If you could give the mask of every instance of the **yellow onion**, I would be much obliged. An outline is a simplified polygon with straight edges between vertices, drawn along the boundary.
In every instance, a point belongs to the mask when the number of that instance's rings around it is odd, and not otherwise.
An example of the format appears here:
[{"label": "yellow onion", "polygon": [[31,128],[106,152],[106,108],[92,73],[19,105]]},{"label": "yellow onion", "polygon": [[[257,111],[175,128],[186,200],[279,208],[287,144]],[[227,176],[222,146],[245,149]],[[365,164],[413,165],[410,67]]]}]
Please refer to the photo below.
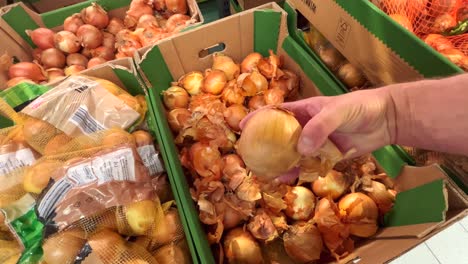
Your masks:
[{"label": "yellow onion", "polygon": [[301,156],[296,149],[299,137],[302,131],[302,127],[292,114],[280,108],[268,108],[260,110],[247,121],[244,127],[237,146],[238,153],[242,158],[246,164],[257,176],[261,181],[269,181],[285,173],[295,167],[300,160]]},{"label": "yellow onion", "polygon": [[244,73],[239,76],[237,80],[237,85],[242,89],[245,96],[253,96],[259,93],[268,89],[268,82],[266,78],[261,74],[257,71],[253,71],[252,73]]},{"label": "yellow onion", "polygon": [[44,252],[43,257],[44,261],[47,261],[47,263],[73,263],[76,257],[84,245],[86,241],[84,238],[82,233],[78,231],[64,231],[55,234],[46,240],[42,246],[43,252]]},{"label": "yellow onion", "polygon": [[212,177],[219,178],[221,175],[221,170],[222,162],[221,155],[217,148],[215,148],[206,143],[198,142],[191,146],[190,150],[190,154],[192,158],[193,167],[200,176],[205,177]]},{"label": "yellow onion", "polygon": [[286,215],[291,218],[295,220],[309,220],[313,216],[315,205],[315,197],[313,193],[308,189],[304,187],[300,186],[294,186],[296,187],[289,188],[288,191],[284,197],[284,200],[287,206],[285,210]]},{"label": "yellow onion", "polygon": [[285,96],[285,92],[282,89],[278,88],[272,88],[274,89],[270,89],[264,92],[265,103],[268,105],[279,105],[283,103],[284,101]]},{"label": "yellow onion", "polygon": [[378,214],[378,208],[375,202],[368,196],[360,192],[356,192],[347,195],[340,199],[338,205],[343,222],[349,225],[351,234],[360,237],[369,237],[375,234],[378,228],[377,224]]},{"label": "yellow onion", "polygon": [[259,61],[263,58],[261,54],[256,52],[250,54],[245,57],[241,64],[241,72],[244,73],[249,73],[257,69],[257,65]]},{"label": "yellow onion", "polygon": [[239,125],[242,120],[247,114],[247,112],[243,105],[238,104],[234,104],[228,107],[227,107],[225,111],[224,112],[224,116],[227,123],[232,130],[236,131],[240,131],[240,129]]},{"label": "yellow onion", "polygon": [[254,217],[252,218],[247,226],[248,229],[251,233],[256,239],[261,240],[268,242],[273,240],[278,237],[278,233],[275,226],[272,221],[270,217],[263,209],[259,209]]},{"label": "yellow onion", "polygon": [[337,73],[338,78],[345,83],[345,85],[349,88],[361,87],[365,84],[366,80],[362,71],[350,63],[346,63],[340,67]]},{"label": "yellow onion", "polygon": [[153,256],[157,262],[157,263],[164,264],[187,264],[191,263],[190,253],[186,247],[182,247],[174,243],[169,244],[161,247],[156,250],[153,254]]},{"label": "yellow onion", "polygon": [[381,214],[383,215],[391,210],[394,204],[395,200],[395,195],[394,191],[390,190],[387,190],[386,186],[382,183],[377,181],[372,181],[371,185],[367,192],[366,192],[369,197],[376,203],[380,213]]},{"label": "yellow onion", "polygon": [[165,214],[163,219],[157,221],[154,229],[153,230],[154,233],[151,235],[156,243],[161,244],[166,244],[175,240],[179,238],[183,232],[183,228],[179,216],[177,209],[171,207]]},{"label": "yellow onion", "polygon": [[248,103],[248,108],[253,111],[261,108],[265,106],[266,106],[265,98],[264,95],[258,95],[251,97]]},{"label": "yellow onion", "polygon": [[240,67],[229,57],[221,53],[214,53],[213,56],[213,65],[212,69],[215,70],[219,70],[223,71],[226,75],[228,81],[235,79],[239,74],[240,72]]},{"label": "yellow onion", "polygon": [[320,258],[321,253],[323,248],[323,242],[319,231],[313,224],[309,223],[302,222],[298,222],[290,227],[290,229],[283,235],[284,246],[287,253],[296,263],[309,263]]},{"label": "yellow onion", "polygon": [[211,94],[216,95],[220,94],[223,90],[227,82],[226,75],[223,71],[219,70],[207,70],[205,73],[205,78],[203,82],[202,91],[206,93],[210,93]]},{"label": "yellow onion", "polygon": [[187,108],[190,100],[189,95],[186,90],[180,87],[176,86],[172,86],[163,92],[163,99],[164,103],[167,108],[167,109],[172,110],[178,108]]},{"label": "yellow onion", "polygon": [[351,183],[348,176],[344,175],[340,172],[332,170],[327,173],[325,177],[320,177],[312,183],[312,189],[315,194],[320,197],[325,198],[325,197],[330,198],[334,200],[338,198],[344,194],[348,189],[350,187]]},{"label": "yellow onion", "polygon": [[224,239],[224,252],[227,259],[229,263],[259,264],[263,263],[263,259],[261,250],[259,245],[257,242],[248,231],[244,231],[242,227],[240,227],[231,230],[227,233]]},{"label": "yellow onion", "polygon": [[191,113],[188,109],[182,108],[177,108],[179,109],[174,109],[170,111],[167,115],[167,119],[170,127],[174,132],[178,132],[186,125],[188,121],[191,117]]},{"label": "yellow onion", "polygon": [[230,80],[224,89],[221,96],[222,96],[223,103],[224,101],[227,105],[236,104],[243,104],[245,99],[245,98],[241,89],[237,86],[236,81],[237,80]]},{"label": "yellow onion", "polygon": [[157,214],[157,210],[156,203],[150,200],[145,200],[133,203],[126,206],[125,215],[128,224],[131,229],[132,233],[138,235],[142,235],[146,232],[151,228],[152,228],[155,223],[156,218]]},{"label": "yellow onion", "polygon": [[319,50],[319,56],[323,62],[330,70],[334,72],[338,70],[345,60],[338,50],[331,46],[329,46],[323,48]]},{"label": "yellow onion", "polygon": [[179,79],[179,85],[185,89],[186,89],[189,94],[192,95],[196,95],[200,93],[202,88],[203,84],[204,77],[202,72],[197,71],[192,71],[194,72],[190,72],[183,76]]}]

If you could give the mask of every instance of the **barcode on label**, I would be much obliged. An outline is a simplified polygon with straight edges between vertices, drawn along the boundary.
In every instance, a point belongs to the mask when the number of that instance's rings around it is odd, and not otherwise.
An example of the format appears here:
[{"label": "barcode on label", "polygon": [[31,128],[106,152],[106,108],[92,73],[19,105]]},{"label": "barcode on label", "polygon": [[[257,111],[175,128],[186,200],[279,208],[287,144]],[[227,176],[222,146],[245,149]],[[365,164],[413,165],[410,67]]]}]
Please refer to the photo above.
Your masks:
[{"label": "barcode on label", "polygon": [[108,154],[102,156],[94,160],[92,164],[95,174],[98,179],[98,185],[112,180],[121,181],[135,181],[135,160],[133,155],[133,151],[129,148],[121,149]]},{"label": "barcode on label", "polygon": [[71,182],[66,178],[68,177],[64,177],[59,180],[54,184],[52,186],[47,192],[41,200],[38,206],[38,213],[41,218],[48,219],[53,212],[55,207],[65,196],[70,190],[73,186]]},{"label": "barcode on label", "polygon": [[27,166],[31,165],[35,162],[35,158],[32,152],[29,148],[24,148],[26,149],[21,149],[15,152],[8,153],[0,155],[0,175],[4,175],[9,173],[18,168]]},{"label": "barcode on label", "polygon": [[159,155],[160,154],[156,152],[154,145],[146,145],[138,148],[138,152],[145,166],[146,167],[147,167],[149,171],[152,176],[159,174],[165,171],[164,167],[160,159]]},{"label": "barcode on label", "polygon": [[96,180],[97,178],[93,171],[92,166],[90,162],[86,163],[80,164],[79,165],[72,167],[70,167],[67,171],[67,177],[72,180],[73,180],[74,184],[79,186],[87,184],[92,182]]},{"label": "barcode on label", "polygon": [[102,125],[95,119],[90,115],[86,106],[82,105],[81,105],[70,118],[70,122],[71,122],[80,128],[80,129],[83,133],[88,134],[105,129],[106,128]]}]

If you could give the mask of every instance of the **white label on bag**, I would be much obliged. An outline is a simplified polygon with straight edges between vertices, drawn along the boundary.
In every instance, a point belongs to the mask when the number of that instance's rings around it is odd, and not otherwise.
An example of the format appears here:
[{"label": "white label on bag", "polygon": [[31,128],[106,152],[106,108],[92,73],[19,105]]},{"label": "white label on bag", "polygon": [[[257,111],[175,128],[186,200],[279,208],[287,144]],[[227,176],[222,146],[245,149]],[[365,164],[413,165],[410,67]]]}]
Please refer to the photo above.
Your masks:
[{"label": "white label on bag", "polygon": [[87,184],[97,180],[97,177],[93,171],[92,164],[91,162],[86,162],[69,168],[67,171],[67,177],[72,180],[79,186]]},{"label": "white label on bag", "polygon": [[55,207],[65,196],[69,192],[73,186],[67,177],[63,177],[54,184],[51,189],[47,191],[43,198],[41,199],[37,209],[39,216],[46,219],[50,217],[53,212]]},{"label": "white label on bag", "polygon": [[90,115],[86,106],[85,105],[81,105],[72,115],[69,120],[72,123],[79,127],[81,131],[85,134],[90,134],[98,131],[105,130],[106,128]]},{"label": "white label on bag", "polygon": [[0,175],[4,175],[9,173],[18,168],[27,166],[31,165],[35,162],[35,158],[32,152],[29,148],[24,148],[26,149],[21,149],[15,152],[8,153],[0,155]]},{"label": "white label on bag", "polygon": [[92,164],[94,172],[98,179],[98,185],[112,180],[121,181],[135,181],[135,160],[133,155],[133,151],[129,148],[125,148],[113,152],[99,157],[93,160]]},{"label": "white label on bag", "polygon": [[164,172],[164,167],[159,157],[159,153],[157,153],[155,148],[154,145],[146,145],[138,148],[137,150],[145,166],[146,167],[147,167],[149,171],[151,176],[159,174],[163,172]]}]

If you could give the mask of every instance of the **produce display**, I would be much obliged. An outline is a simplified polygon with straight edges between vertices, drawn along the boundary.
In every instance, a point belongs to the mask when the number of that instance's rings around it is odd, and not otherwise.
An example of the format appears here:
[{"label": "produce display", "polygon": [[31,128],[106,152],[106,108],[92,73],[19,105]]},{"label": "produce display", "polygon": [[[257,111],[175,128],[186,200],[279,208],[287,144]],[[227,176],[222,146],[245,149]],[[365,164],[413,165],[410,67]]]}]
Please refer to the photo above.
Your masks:
[{"label": "produce display", "polygon": [[76,263],[191,263],[191,258],[180,219],[163,165],[152,135],[144,129],[147,108],[145,98],[141,96],[132,96],[124,89],[107,80],[82,76],[72,76],[33,101],[20,112],[16,112],[2,100],[0,104],[0,113],[14,121],[14,126],[0,129],[0,176],[2,180],[0,191],[0,262],[13,263]]},{"label": "produce display", "polygon": [[303,35],[306,42],[309,46],[318,56],[327,67],[346,87],[352,91],[371,88],[371,84],[367,79],[364,73],[357,67],[348,61],[314,26],[312,26],[309,22],[308,29],[304,31]]},{"label": "produce display", "polygon": [[[239,64],[227,55],[220,53],[213,54],[213,66],[203,72],[193,71],[186,74],[162,93],[168,121],[175,136],[175,142],[179,149],[179,157],[191,184],[191,195],[199,210],[199,218],[206,228],[207,238],[219,263],[310,263],[317,260],[330,261],[343,258],[352,252],[356,244],[376,234],[385,214],[392,209],[396,194],[391,179],[379,170],[370,155],[344,161],[344,156],[330,140],[313,157],[303,157],[295,151],[302,127],[292,113],[280,107],[281,103],[298,99],[300,82],[298,75],[282,67],[281,59],[270,50],[270,56],[264,57],[258,53],[250,53]],[[295,168],[299,173],[299,177],[286,179],[281,182],[276,177]],[[254,116],[242,121],[248,113],[258,109],[263,106],[269,106],[258,111]]]},{"label": "produce display", "polygon": [[408,30],[416,35],[426,43],[465,71],[468,70],[468,4],[467,0],[417,0],[413,1],[407,0],[382,0],[379,6],[384,11],[393,19]]},{"label": "produce display", "polygon": [[13,59],[6,54],[0,59],[1,69],[8,71],[9,80],[6,87],[11,87],[21,82],[47,83],[62,77],[78,73],[84,70],[117,58],[132,57],[137,49],[153,44],[178,32],[195,21],[187,15],[188,11],[186,0],[133,0],[130,4],[125,17],[112,17],[99,5],[95,3],[85,8],[79,13],[74,14],[64,20],[63,29],[57,32],[47,28],[40,28],[26,31],[36,47],[33,52],[32,56],[34,60],[30,62],[25,61],[13,64]]}]

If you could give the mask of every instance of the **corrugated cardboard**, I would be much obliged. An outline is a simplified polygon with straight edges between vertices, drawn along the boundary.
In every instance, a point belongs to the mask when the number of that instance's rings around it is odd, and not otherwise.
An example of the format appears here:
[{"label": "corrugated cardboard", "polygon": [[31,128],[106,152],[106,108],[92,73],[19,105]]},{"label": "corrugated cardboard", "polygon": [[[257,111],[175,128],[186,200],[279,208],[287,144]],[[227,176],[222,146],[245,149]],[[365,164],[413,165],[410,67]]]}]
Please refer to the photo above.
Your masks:
[{"label": "corrugated cardboard", "polygon": [[[178,190],[178,204],[183,207],[186,219],[190,226],[196,249],[202,263],[213,263],[214,260],[207,245],[204,231],[198,220],[198,215],[188,191],[188,185],[179,161],[171,133],[168,127],[160,97],[161,91],[167,89],[172,81],[191,71],[205,69],[211,66],[212,56],[199,56],[207,49],[223,44],[222,52],[238,61],[255,50],[265,55],[268,49],[276,50],[283,59],[285,67],[299,74],[302,87],[301,93],[303,97],[316,96],[322,94],[331,95],[339,93],[332,90],[331,81],[316,64],[311,63],[304,50],[288,36],[286,24],[286,14],[275,4],[267,4],[256,9],[248,10],[232,16],[164,41],[156,46],[140,50],[135,59],[140,73],[148,86],[155,118],[159,123],[159,143],[164,149],[164,158],[172,181]],[[384,263],[402,254],[423,241],[457,219],[467,215],[468,200],[438,166],[419,168],[405,166],[404,162],[390,149],[382,149],[379,154],[384,158],[378,159],[380,164],[391,176],[396,178],[396,187],[400,190],[394,210],[385,217],[386,228],[381,229],[375,237],[358,246],[354,253],[342,261],[344,263],[355,260],[361,263]]]},{"label": "corrugated cardboard", "polygon": [[[17,57],[19,61],[32,61],[31,55],[34,45],[28,36],[26,35],[25,30],[30,29],[34,29],[40,27],[45,27],[50,28],[56,32],[63,29],[63,23],[64,19],[74,13],[80,12],[84,7],[88,6],[92,3],[88,1],[71,6],[58,10],[42,14],[38,14],[29,8],[23,3],[18,3],[4,7],[0,9],[0,36],[6,34],[10,36],[7,42],[2,41],[0,44],[0,55],[7,51],[9,55]],[[98,0],[93,2],[100,4],[106,9],[111,17],[118,17],[123,18],[131,0],[111,1],[113,0]],[[203,24],[203,17],[195,0],[187,0],[190,15],[198,22],[191,27]],[[0,88],[3,88],[5,82],[0,82]]]}]

